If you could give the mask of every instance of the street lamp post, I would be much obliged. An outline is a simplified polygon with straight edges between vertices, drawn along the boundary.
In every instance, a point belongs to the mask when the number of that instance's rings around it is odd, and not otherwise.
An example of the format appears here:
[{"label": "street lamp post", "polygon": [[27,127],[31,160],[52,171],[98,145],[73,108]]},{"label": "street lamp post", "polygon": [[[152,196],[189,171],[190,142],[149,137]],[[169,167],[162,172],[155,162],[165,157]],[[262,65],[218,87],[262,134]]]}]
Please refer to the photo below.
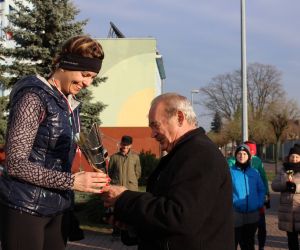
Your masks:
[{"label": "street lamp post", "polygon": [[198,89],[195,89],[191,90],[191,104],[193,108],[194,103],[193,100],[193,95],[196,94],[197,94],[201,91]]},{"label": "street lamp post", "polygon": [[156,59],[157,66],[158,68],[159,74],[161,81],[161,94],[165,93],[164,92],[164,81],[166,78],[166,76],[164,68],[163,59],[162,55],[157,52]]},{"label": "street lamp post", "polygon": [[241,0],[241,64],[242,94],[242,133],[243,141],[247,141],[248,139],[248,117],[247,98],[247,74],[246,53],[246,29],[245,4],[245,0]]}]

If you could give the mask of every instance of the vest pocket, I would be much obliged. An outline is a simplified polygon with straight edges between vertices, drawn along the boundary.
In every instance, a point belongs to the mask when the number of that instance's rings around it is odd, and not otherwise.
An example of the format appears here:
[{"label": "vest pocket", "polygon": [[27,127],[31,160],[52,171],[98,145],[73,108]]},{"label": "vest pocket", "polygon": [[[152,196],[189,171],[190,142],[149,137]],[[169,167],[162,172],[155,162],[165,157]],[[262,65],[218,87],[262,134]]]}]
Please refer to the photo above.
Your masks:
[{"label": "vest pocket", "polygon": [[10,184],[10,200],[13,200],[19,203],[25,202],[25,203],[29,202],[31,203],[35,201],[37,194],[36,189],[33,189],[31,184],[29,183],[12,180]]}]

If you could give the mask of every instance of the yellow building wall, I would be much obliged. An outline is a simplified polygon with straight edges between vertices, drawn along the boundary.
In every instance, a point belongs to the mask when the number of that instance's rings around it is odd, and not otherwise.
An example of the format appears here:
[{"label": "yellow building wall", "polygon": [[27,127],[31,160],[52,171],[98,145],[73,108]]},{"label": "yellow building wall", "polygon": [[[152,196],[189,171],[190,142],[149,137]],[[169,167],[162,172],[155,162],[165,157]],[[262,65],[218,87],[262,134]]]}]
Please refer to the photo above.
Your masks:
[{"label": "yellow building wall", "polygon": [[101,112],[100,117],[103,126],[110,127],[141,127],[148,126],[148,121],[147,117],[150,104],[152,99],[160,93],[158,72],[156,64],[156,40],[152,38],[146,39],[131,39],[124,38],[120,39],[98,39],[104,50],[105,56],[99,76],[109,78],[97,87],[92,87],[93,95],[93,101],[101,101],[108,106]]}]

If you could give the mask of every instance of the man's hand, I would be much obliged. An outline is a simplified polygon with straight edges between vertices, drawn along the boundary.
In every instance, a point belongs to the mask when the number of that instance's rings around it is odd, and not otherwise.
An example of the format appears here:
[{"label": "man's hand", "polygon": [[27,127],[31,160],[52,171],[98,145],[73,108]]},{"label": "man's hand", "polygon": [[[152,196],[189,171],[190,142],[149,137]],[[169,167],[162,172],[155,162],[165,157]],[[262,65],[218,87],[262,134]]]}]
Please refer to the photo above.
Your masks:
[{"label": "man's hand", "polygon": [[122,186],[110,185],[112,186],[107,186],[102,189],[102,194],[101,196],[104,202],[104,206],[106,207],[110,207],[114,206],[114,205],[116,201],[121,195],[123,192],[127,190],[127,188],[123,186]]}]

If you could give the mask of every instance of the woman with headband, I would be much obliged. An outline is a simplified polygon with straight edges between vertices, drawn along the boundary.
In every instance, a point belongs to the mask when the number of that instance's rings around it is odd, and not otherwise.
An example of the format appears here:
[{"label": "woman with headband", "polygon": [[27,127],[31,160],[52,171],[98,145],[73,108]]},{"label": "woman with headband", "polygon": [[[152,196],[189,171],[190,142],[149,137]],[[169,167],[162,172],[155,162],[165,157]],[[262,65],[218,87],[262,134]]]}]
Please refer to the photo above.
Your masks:
[{"label": "woman with headband", "polygon": [[53,61],[53,69],[48,79],[38,75],[25,77],[16,83],[10,95],[10,110],[6,143],[6,154],[5,173],[0,181],[0,207],[3,218],[1,222],[2,230],[1,241],[3,250],[12,250],[16,249],[29,250],[56,250],[65,249],[66,241],[66,236],[62,226],[62,214],[69,209],[72,203],[72,196],[73,190],[95,193],[100,193],[102,187],[108,184],[110,180],[106,174],[98,172],[82,172],[71,175],[71,167],[76,149],[73,136],[80,131],[79,110],[79,103],[74,97],[80,90],[89,86],[100,71],[104,55],[101,45],[96,41],[87,36],[76,36],[67,41]]}]

